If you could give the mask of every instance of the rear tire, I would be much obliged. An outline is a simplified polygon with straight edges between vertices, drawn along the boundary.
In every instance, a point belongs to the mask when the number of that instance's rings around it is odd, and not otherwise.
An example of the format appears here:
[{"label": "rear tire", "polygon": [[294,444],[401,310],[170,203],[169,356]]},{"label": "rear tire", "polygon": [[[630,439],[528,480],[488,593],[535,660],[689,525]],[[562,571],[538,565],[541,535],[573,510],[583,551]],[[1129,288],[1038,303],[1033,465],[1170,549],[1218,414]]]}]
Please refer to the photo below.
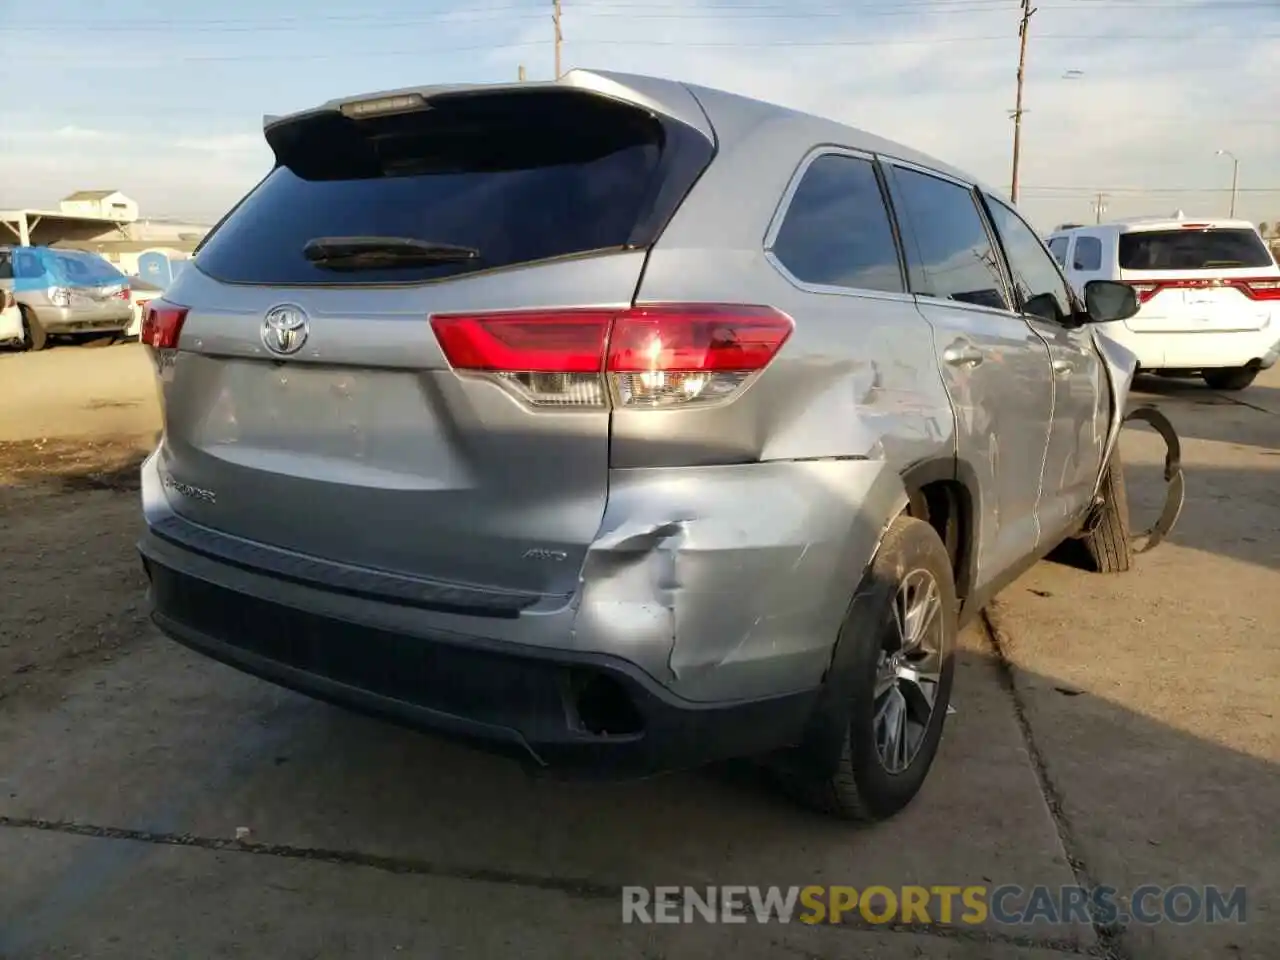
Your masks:
[{"label": "rear tire", "polygon": [[781,787],[804,804],[839,819],[865,822],[885,819],[901,811],[921,790],[940,743],[954,676],[954,652],[957,629],[957,604],[951,560],[937,532],[928,523],[903,515],[892,522],[845,619],[820,706],[803,744],[777,762]]},{"label": "rear tire", "polygon": [[20,310],[23,324],[23,348],[28,351],[41,351],[47,346],[48,335],[35,314],[29,307],[21,306]]},{"label": "rear tire", "polygon": [[1209,387],[1216,390],[1233,391],[1243,390],[1252,384],[1257,376],[1258,370],[1254,368],[1240,367],[1236,368],[1222,368],[1204,371],[1203,378]]},{"label": "rear tire", "polygon": [[1118,449],[1113,454],[1102,481],[1099,493],[1103,500],[1100,515],[1093,530],[1081,538],[1088,553],[1093,571],[1100,573],[1120,573],[1129,571],[1132,567],[1133,555],[1127,492]]}]

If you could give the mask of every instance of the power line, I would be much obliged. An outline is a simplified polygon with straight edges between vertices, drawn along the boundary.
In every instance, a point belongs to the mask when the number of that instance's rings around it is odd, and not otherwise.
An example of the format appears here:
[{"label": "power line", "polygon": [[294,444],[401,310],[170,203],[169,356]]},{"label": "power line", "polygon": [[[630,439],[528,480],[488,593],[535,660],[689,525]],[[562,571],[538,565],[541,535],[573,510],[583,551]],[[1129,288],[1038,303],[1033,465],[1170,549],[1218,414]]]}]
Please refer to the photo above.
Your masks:
[{"label": "power line", "polygon": [[[154,55],[135,63],[113,59],[90,60],[76,59],[77,66],[111,66],[115,68],[126,68],[132,65],[153,70],[160,62],[259,62],[272,64],[289,61],[349,60],[354,58],[420,56],[428,52],[465,52],[536,47],[552,42],[548,39],[465,45],[447,44],[400,49],[345,50],[339,53],[297,54],[275,51],[265,54],[207,55],[183,55],[164,58]],[[826,40],[698,41],[655,39],[624,39],[584,37],[574,42],[582,47],[605,46],[711,48],[750,48],[769,47],[827,49],[862,47],[879,47],[1004,42],[1010,40],[1007,35],[918,38],[891,38],[871,40]],[[1221,36],[1211,37],[1127,35],[1123,39],[1184,42],[1194,39],[1198,43],[1214,40],[1218,41],[1239,42],[1247,38]],[[1104,35],[1037,35],[1037,41],[1114,41],[1117,37]],[[47,54],[15,54],[5,54],[8,61],[47,60]],[[1255,34],[1246,39],[1257,40],[1280,39],[1280,34]]]},{"label": "power line", "polygon": [[[332,24],[350,27],[391,28],[422,23],[465,23],[541,16],[529,2],[471,6],[464,11],[413,12],[412,16],[387,16],[387,10],[375,21],[366,14],[314,14],[265,17],[178,18],[166,24],[152,19],[67,20],[42,19],[38,24],[6,24],[6,32],[41,32],[79,27],[97,32],[167,31],[203,27],[219,27],[224,32]],[[898,0],[892,3],[876,3],[853,6],[838,4],[796,10],[792,4],[778,2],[757,4],[720,5],[695,12],[677,5],[655,7],[654,3],[621,1],[612,3],[596,3],[574,12],[579,18],[618,17],[641,20],[719,20],[839,18],[854,20],[869,16],[907,16],[1001,12],[1007,10],[1010,0]],[[1067,11],[1114,9],[1174,11],[1202,14],[1210,13],[1203,4],[1165,1],[1140,3],[1123,0],[1077,0],[1073,3],[1045,3],[1037,9]],[[1215,0],[1211,14],[1217,16],[1224,10],[1278,10],[1274,0]]]}]

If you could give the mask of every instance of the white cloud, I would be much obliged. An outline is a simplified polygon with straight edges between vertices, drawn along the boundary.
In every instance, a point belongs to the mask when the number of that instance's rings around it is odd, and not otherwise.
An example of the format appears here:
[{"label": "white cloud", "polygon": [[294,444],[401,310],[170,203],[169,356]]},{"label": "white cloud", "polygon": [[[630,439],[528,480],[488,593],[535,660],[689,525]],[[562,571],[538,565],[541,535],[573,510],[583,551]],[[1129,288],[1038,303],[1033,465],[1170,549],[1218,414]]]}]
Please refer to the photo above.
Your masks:
[{"label": "white cloud", "polygon": [[173,146],[178,149],[195,151],[218,155],[251,155],[260,158],[269,157],[269,150],[261,134],[251,134],[233,133],[213,136],[183,137],[173,142]]}]

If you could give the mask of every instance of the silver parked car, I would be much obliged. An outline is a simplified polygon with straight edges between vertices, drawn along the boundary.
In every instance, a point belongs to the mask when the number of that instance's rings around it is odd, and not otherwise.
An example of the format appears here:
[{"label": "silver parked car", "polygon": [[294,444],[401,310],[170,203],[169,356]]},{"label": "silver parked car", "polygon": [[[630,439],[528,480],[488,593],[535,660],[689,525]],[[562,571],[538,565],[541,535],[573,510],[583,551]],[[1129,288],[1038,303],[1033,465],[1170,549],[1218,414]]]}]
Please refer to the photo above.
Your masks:
[{"label": "silver parked car", "polygon": [[1090,325],[1137,309],[1131,288],[1101,282],[1079,304],[1038,236],[1004,199],[941,162],[847,126],[715,90],[643,77],[576,71],[556,83],[419,89],[340,100],[266,124],[277,166],[218,226],[143,322],[164,396],[164,440],[143,467],[144,556],[156,623],[176,640],[244,670],[329,700],[509,751],[536,765],[626,775],[765,754],[788,787],[841,817],[882,818],[902,808],[920,788],[939,744],[952,684],[957,629],[1006,583],[1066,538],[1081,537],[1100,570],[1127,570],[1131,555],[1123,482],[1113,454],[1133,366],[1131,354],[1093,336]]},{"label": "silver parked car", "polygon": [[20,324],[0,330],[5,342],[15,344],[29,350],[41,350],[46,346],[49,336],[120,334],[127,330],[134,314],[127,277],[105,260],[92,253],[35,246],[0,246],[0,283],[10,290],[20,313]]}]

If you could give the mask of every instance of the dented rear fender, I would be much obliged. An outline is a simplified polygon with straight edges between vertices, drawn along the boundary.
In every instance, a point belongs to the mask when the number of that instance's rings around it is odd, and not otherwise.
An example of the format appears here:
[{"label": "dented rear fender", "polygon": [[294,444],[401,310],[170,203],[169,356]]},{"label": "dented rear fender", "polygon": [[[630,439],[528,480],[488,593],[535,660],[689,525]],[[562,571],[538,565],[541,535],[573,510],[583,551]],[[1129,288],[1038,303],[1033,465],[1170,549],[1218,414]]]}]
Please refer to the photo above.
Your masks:
[{"label": "dented rear fender", "polygon": [[884,460],[830,459],[682,468],[640,468],[612,471],[609,503],[599,535],[583,564],[571,646],[626,657],[684,699],[706,702],[747,699],[808,690],[820,685],[845,611],[891,519],[907,505],[902,479]]}]

